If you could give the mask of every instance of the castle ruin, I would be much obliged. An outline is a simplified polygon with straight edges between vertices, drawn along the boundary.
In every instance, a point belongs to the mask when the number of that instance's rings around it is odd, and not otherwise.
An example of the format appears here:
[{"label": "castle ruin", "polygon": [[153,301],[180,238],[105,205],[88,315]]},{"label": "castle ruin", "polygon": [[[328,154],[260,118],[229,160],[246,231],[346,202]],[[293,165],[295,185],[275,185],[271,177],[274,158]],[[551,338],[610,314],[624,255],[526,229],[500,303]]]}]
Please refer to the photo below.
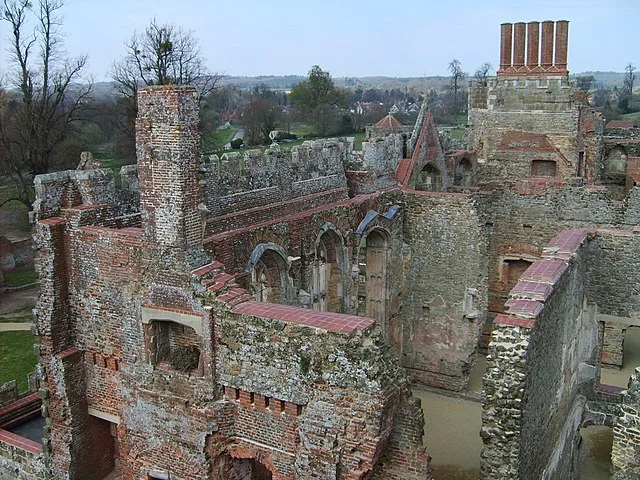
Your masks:
[{"label": "castle ruin", "polygon": [[[93,168],[36,176],[35,240],[40,287],[36,327],[40,340],[39,392],[0,409],[0,474],[8,478],[97,479],[428,479],[432,477],[423,438],[423,412],[410,387],[418,385],[454,392],[464,391],[479,350],[487,349],[488,367],[484,378],[481,474],[482,479],[574,479],[578,468],[579,427],[590,423],[613,426],[615,478],[635,478],[640,468],[638,375],[626,390],[600,384],[600,365],[621,365],[623,331],[640,323],[640,146],[638,128],[606,128],[602,118],[570,84],[567,68],[568,21],[503,24],[498,77],[471,85],[467,151],[443,152],[436,127],[425,104],[412,131],[391,126],[372,131],[361,152],[354,151],[352,138],[308,142],[298,147],[199,158],[197,96],[191,87],[168,86],[143,88],[138,96],[137,165],[123,167],[119,190],[109,169]],[[47,421],[42,444],[9,433],[8,426],[40,411]]]}]

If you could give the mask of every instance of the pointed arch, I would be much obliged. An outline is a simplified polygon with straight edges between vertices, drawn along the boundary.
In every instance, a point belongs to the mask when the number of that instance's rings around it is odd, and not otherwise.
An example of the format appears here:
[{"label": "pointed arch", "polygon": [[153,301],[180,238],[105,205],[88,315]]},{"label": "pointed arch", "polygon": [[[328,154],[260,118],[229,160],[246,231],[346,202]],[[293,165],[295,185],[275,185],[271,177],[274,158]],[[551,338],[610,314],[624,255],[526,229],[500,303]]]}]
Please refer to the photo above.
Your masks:
[{"label": "pointed arch", "polygon": [[289,270],[290,266],[286,255],[281,247],[275,244],[260,244],[255,247],[245,270],[251,274],[251,278],[250,291],[258,301],[283,304],[291,304],[292,293],[292,282],[289,276]]},{"label": "pointed arch", "polygon": [[416,190],[429,191],[442,191],[442,183],[440,170],[432,164],[428,162],[418,174],[416,180]]},{"label": "pointed arch", "polygon": [[343,237],[333,224],[328,222],[323,225],[316,239],[315,259],[313,269],[313,309],[340,313],[344,311],[345,280],[347,260]]}]

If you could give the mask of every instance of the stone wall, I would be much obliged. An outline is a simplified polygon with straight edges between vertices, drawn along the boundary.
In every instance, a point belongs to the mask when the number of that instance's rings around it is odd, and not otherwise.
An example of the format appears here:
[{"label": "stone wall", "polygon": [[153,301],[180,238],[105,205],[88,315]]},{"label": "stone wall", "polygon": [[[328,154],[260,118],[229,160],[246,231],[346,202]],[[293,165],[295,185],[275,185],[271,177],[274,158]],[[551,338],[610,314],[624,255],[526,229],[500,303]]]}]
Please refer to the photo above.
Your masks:
[{"label": "stone wall", "polygon": [[290,151],[279,147],[271,148],[264,151],[251,150],[242,155],[235,153],[223,154],[222,157],[212,156],[206,166],[205,178],[206,186],[206,203],[209,214],[215,217],[247,209],[294,199],[307,195],[334,190],[344,190],[342,199],[346,197],[346,180],[344,172],[344,165],[352,155],[353,139],[337,139],[333,140],[307,141],[302,145],[293,147]]},{"label": "stone wall", "polygon": [[622,400],[621,411],[613,430],[612,462],[614,470],[612,480],[630,480],[640,475],[640,376],[640,367],[637,367],[629,382],[628,389],[622,393]]},{"label": "stone wall", "polygon": [[[485,445],[482,456],[482,478],[501,478],[505,475],[512,478],[573,478],[577,460],[578,429],[586,400],[593,397],[600,351],[596,309],[585,306],[607,303],[607,295],[601,296],[602,292],[614,291],[619,271],[622,276],[626,271],[625,258],[637,255],[638,237],[624,231],[598,230],[595,234],[583,229],[561,232],[545,248],[540,259],[533,263],[510,292],[506,315],[498,315],[489,348],[487,372],[484,379],[483,426],[481,434]],[[608,267],[615,275],[590,277],[594,272],[592,265],[604,257],[611,261]],[[618,253],[614,261],[611,252],[615,247]],[[638,300],[632,297],[628,303]]]},{"label": "stone wall", "polygon": [[[294,472],[293,478],[350,478],[364,474],[373,468],[392,435],[395,413],[401,408],[410,410],[406,378],[399,365],[385,346],[381,330],[368,318],[370,327],[347,335],[284,323],[279,320],[245,315],[222,316],[219,332],[218,370],[226,391],[239,388],[241,406],[247,393],[251,392],[250,410],[253,420],[244,429],[237,424],[236,437],[263,445],[271,455],[278,449],[290,452],[288,467],[281,464],[286,458],[274,458],[269,463],[280,466],[279,471]],[[404,478],[425,478],[427,470],[420,434],[395,441],[402,444],[403,452],[388,452],[389,465],[398,468],[397,462],[412,455],[415,474],[405,469]],[[280,408],[281,402],[298,406],[294,424],[277,427],[279,421],[268,412]],[[395,428],[402,431],[420,426],[398,424]],[[256,304],[241,307],[246,312],[260,307]],[[265,398],[269,401],[266,416],[256,412],[265,411]],[[292,436],[286,433],[291,427],[296,433]],[[264,427],[255,429],[256,422]],[[253,361],[249,364],[245,361],[248,357]]]},{"label": "stone wall", "polygon": [[41,446],[24,438],[7,431],[0,429],[0,478],[6,479],[29,480],[41,480],[47,477],[47,472]]},{"label": "stone wall", "polygon": [[[468,148],[478,155],[478,182],[541,175],[564,179],[579,175],[593,181],[599,177],[602,152],[603,118],[583,101],[573,99],[573,89],[558,79],[549,78],[491,79],[488,87],[481,85],[470,94]],[[554,165],[552,173],[538,171],[533,162],[547,161],[549,166]],[[478,98],[486,98],[486,105]]]},{"label": "stone wall", "polygon": [[481,435],[484,443],[481,465],[483,478],[568,478],[572,478],[579,436],[577,432],[585,400],[584,391],[592,388],[595,375],[597,343],[597,325],[594,316],[585,312],[585,269],[589,256],[582,246],[587,238],[587,231],[576,230],[562,232],[549,244],[542,259],[534,262],[511,291],[507,314],[498,316],[489,349],[487,371],[484,380],[483,423]]},{"label": "stone wall", "polygon": [[405,191],[406,208],[404,240],[406,244],[404,259],[405,268],[401,318],[403,328],[402,359],[412,378],[423,384],[451,390],[462,390],[466,385],[469,371],[475,363],[475,351],[487,306],[486,245],[476,204],[469,195]]},{"label": "stone wall", "polygon": [[616,201],[609,190],[603,187],[588,185],[584,186],[581,182],[569,185],[551,180],[522,180],[504,182],[501,188],[482,190],[474,196],[483,219],[485,232],[488,237],[489,312],[494,314],[503,312],[508,293],[513,284],[505,274],[505,261],[520,259],[532,261],[539,257],[545,244],[562,230],[573,228],[589,228],[595,225],[633,227],[638,219],[638,202],[640,198],[640,189],[634,188],[628,194],[625,202]]}]

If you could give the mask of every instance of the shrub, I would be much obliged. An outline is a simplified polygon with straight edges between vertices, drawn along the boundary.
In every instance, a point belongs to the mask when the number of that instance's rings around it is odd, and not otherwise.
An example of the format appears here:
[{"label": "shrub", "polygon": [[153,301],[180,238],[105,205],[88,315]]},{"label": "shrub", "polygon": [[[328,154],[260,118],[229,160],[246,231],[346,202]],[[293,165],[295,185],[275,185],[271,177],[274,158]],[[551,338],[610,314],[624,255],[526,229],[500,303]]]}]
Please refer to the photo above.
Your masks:
[{"label": "shrub", "polygon": [[200,353],[198,348],[193,346],[178,346],[171,350],[170,359],[170,365],[176,370],[184,372],[192,371],[198,367]]},{"label": "shrub", "polygon": [[238,138],[233,140],[230,142],[232,149],[238,149],[242,147],[243,143],[243,139],[242,138]]},{"label": "shrub", "polygon": [[298,136],[296,134],[282,131],[278,131],[278,133],[275,140],[277,141],[296,140],[297,140]]}]

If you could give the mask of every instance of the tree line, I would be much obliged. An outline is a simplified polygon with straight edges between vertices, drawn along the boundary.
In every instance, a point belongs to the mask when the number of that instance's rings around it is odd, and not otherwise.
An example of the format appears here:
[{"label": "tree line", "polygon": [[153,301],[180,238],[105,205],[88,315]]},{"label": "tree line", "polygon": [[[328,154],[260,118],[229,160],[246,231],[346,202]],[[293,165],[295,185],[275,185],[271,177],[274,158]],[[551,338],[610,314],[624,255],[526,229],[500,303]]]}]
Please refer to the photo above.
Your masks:
[{"label": "tree line", "polygon": [[[270,89],[261,84],[246,91],[233,85],[221,85],[221,75],[208,69],[201,54],[198,40],[192,32],[172,24],[152,19],[144,30],[134,33],[124,44],[124,56],[110,68],[115,91],[109,95],[98,96],[85,72],[87,55],[71,58],[64,54],[62,19],[63,0],[1,0],[0,21],[7,26],[10,67],[0,75],[0,176],[11,181],[16,194],[2,201],[17,200],[29,206],[33,198],[32,180],[34,175],[76,166],[81,150],[103,151],[105,156],[135,163],[135,120],[137,112],[136,95],[139,88],[146,85],[189,84],[197,87],[200,103],[200,128],[203,154],[220,149],[217,130],[231,119],[244,129],[244,145],[268,145],[270,131],[279,130],[282,139],[293,138],[289,128],[294,122],[307,125],[310,135],[329,136],[353,133],[380,119],[394,107],[399,120],[411,125],[417,112],[416,104],[426,101],[439,124],[459,124],[465,122],[469,76],[456,58],[449,63],[450,80],[445,89],[432,89],[423,96],[415,90],[363,88],[354,81],[349,88],[337,88],[329,72],[316,65],[312,66],[306,78],[287,91]],[[638,98],[633,93],[636,68],[629,64],[625,71],[625,80],[621,90],[598,88],[593,92],[593,103],[611,115],[640,110]],[[475,81],[485,81],[494,73],[491,63],[484,63],[474,72]],[[593,88],[589,78],[578,78],[578,85],[587,90]]]}]

